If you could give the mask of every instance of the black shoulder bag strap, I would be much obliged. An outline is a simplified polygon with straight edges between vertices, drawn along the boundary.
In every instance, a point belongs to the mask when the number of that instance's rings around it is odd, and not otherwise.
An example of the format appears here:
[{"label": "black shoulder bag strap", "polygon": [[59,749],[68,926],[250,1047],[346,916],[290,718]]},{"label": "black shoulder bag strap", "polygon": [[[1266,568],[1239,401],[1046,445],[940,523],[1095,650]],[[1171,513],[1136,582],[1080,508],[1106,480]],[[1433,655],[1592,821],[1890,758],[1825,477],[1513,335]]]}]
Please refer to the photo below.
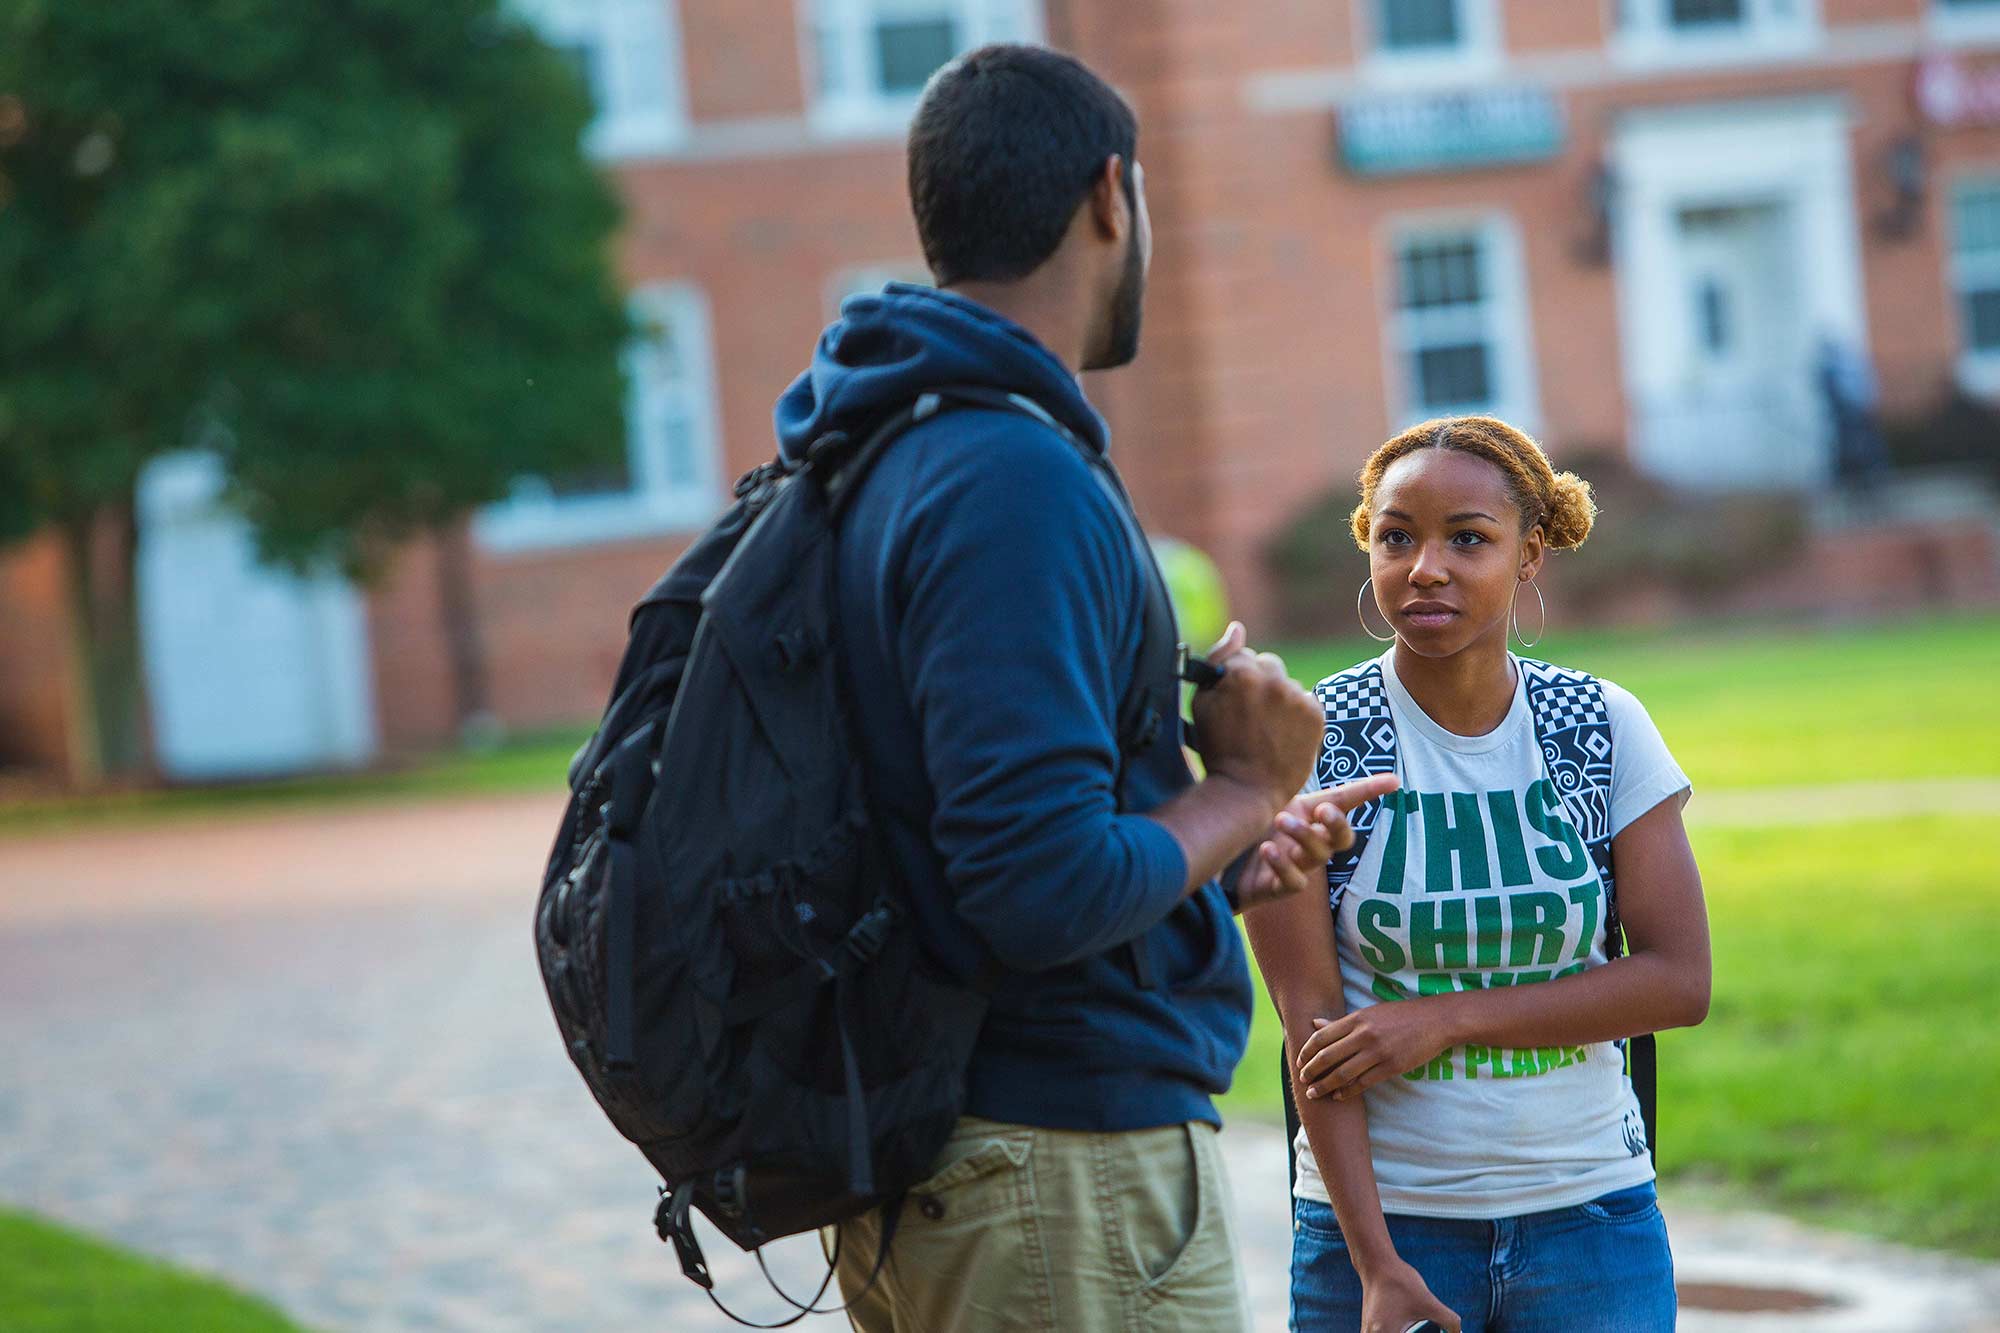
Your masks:
[{"label": "black shoulder bag strap", "polygon": [[[1613,754],[1609,716],[1602,683],[1588,674],[1523,657],[1520,662],[1545,768],[1570,820],[1586,844],[1605,891],[1606,958],[1622,956],[1628,949],[1618,909],[1610,824],[1610,796],[1613,771]],[[1646,1032],[1622,1043],[1646,1141],[1657,1169],[1657,1045],[1655,1035]]]},{"label": "black shoulder bag strap", "polygon": [[[1128,809],[1127,784],[1132,761],[1156,743],[1179,708],[1178,687],[1183,679],[1204,687],[1220,677],[1205,661],[1190,661],[1178,636],[1178,627],[1163,576],[1121,480],[1104,453],[1088,445],[1039,403],[1029,397],[984,386],[942,386],[921,396],[914,406],[876,434],[839,473],[840,493],[829,492],[837,511],[892,438],[941,411],[956,407],[984,408],[1028,415],[1057,433],[1077,450],[1123,525],[1145,586],[1141,641],[1131,684],[1119,700],[1115,722],[1120,757],[1116,788],[1119,809]],[[1126,946],[1135,977],[1142,988],[1155,989],[1159,982],[1143,937]]]}]

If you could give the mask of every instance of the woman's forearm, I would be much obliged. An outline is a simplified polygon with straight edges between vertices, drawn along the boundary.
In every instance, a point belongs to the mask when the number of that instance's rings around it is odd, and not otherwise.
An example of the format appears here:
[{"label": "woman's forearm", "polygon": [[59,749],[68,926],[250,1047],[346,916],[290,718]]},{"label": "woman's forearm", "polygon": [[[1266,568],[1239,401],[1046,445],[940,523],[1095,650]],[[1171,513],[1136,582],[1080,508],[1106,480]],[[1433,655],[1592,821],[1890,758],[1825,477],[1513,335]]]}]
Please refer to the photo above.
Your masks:
[{"label": "woman's forearm", "polygon": [[1603,966],[1529,986],[1458,992],[1417,1001],[1438,1003],[1450,1043],[1513,1048],[1588,1044],[1701,1023],[1708,1013],[1712,961],[1700,878],[1680,815],[1680,801],[1670,796],[1625,827],[1613,844],[1619,869],[1619,906],[1630,953]]},{"label": "woman's forearm", "polygon": [[1299,1055],[1320,1020],[1340,1018],[1345,1010],[1334,920],[1325,898],[1315,893],[1295,895],[1245,913],[1245,928],[1281,1023],[1285,1050],[1285,1069],[1316,1166],[1326,1187],[1357,1272],[1364,1276],[1396,1260],[1376,1186],[1364,1105],[1334,1105],[1304,1098],[1297,1077]]},{"label": "woman's forearm", "polygon": [[[1387,1229],[1374,1172],[1365,1104],[1358,1098],[1340,1102],[1304,1099],[1295,1080],[1293,1093],[1312,1153],[1333,1207],[1355,1269],[1364,1281],[1375,1271],[1398,1258]],[[1297,1045],[1288,1041],[1288,1068],[1296,1068]]]},{"label": "woman's forearm", "polygon": [[1531,985],[1469,990],[1401,1002],[1438,1006],[1447,1047],[1468,1044],[1515,1048],[1590,1044],[1700,1023],[1706,1015],[1709,995],[1709,971],[1705,951],[1698,957],[1677,957],[1660,952],[1634,954],[1590,970]]}]

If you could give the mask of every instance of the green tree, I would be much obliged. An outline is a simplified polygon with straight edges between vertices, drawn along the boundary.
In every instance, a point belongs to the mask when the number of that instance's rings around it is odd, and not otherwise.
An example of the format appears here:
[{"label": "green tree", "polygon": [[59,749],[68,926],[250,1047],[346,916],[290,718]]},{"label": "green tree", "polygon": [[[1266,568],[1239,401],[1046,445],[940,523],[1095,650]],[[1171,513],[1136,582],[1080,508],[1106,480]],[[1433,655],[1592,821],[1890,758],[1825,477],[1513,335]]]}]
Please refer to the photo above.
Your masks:
[{"label": "green tree", "polygon": [[[133,579],[137,479],[149,458],[193,445],[219,451],[228,466],[230,500],[252,521],[265,556],[302,569],[330,563],[363,577],[412,534],[457,534],[469,509],[502,496],[515,476],[602,468],[623,453],[618,354],[627,331],[609,260],[616,197],[579,148],[592,111],[572,65],[491,0],[123,0],[115,4],[0,0],[0,447],[0,541],[49,523],[64,535],[98,762],[113,772],[139,767],[147,755]],[[447,593],[462,689],[477,695],[481,673],[460,560],[460,582]]]}]

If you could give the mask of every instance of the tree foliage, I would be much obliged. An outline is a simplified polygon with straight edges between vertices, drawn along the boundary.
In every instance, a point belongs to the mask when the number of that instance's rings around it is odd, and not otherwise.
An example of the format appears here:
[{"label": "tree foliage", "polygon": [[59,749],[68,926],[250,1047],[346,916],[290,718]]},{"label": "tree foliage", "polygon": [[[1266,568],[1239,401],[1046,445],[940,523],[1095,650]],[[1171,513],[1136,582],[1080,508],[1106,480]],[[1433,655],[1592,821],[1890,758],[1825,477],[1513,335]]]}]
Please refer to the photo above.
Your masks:
[{"label": "tree foliage", "polygon": [[394,541],[503,495],[515,476],[599,467],[623,452],[618,354],[626,329],[608,258],[616,198],[578,146],[592,110],[572,66],[491,0],[122,0],[0,0],[0,446],[0,540],[51,522],[78,528],[130,510],[141,469],[152,456],[196,444],[224,454],[233,502],[252,520],[266,555],[303,567],[328,559],[366,573]]}]

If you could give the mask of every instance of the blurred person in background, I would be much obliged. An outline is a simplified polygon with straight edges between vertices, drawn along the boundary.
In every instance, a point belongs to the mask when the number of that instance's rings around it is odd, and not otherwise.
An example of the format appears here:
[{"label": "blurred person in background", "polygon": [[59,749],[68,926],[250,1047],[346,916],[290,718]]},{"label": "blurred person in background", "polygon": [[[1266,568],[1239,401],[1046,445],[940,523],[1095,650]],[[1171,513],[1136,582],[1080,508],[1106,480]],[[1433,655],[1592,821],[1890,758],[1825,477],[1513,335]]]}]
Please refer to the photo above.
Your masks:
[{"label": "blurred person in background", "polygon": [[1345,837],[1334,803],[1288,811],[1319,747],[1319,712],[1308,694],[1234,624],[1210,659],[1226,673],[1194,702],[1207,776],[1197,782],[1182,751],[1178,664],[1148,654],[1148,625],[1166,593],[1106,456],[1108,427],[1082,393],[1078,372],[1123,366],[1136,356],[1151,239],[1131,108],[1081,62],[1039,47],[992,46],[969,53],[933,76],[908,135],[909,194],[936,289],[900,284],[849,300],[775,413],[783,450],[795,459],[833,430],[857,437],[929,391],[964,386],[1013,398],[936,413],[884,451],[842,520],[836,612],[869,789],[922,940],[956,974],[991,979],[991,1006],[968,1067],[964,1117],[934,1167],[906,1200],[829,1229],[850,1317],[859,1329],[1231,1330],[1247,1326],[1211,1099],[1226,1088],[1245,1047],[1252,1002],[1246,959],[1220,873],[1234,861],[1241,904],[1303,889]]},{"label": "blurred person in background", "polygon": [[[1422,1318],[1468,1333],[1664,1333],[1676,1324],[1672,1263],[1645,1126],[1619,1043],[1638,1034],[1702,1021],[1708,1004],[1710,967],[1704,895],[1680,814],[1691,788],[1638,699],[1614,685],[1514,656],[1508,628],[1549,551],[1576,548],[1590,532],[1596,509],[1583,480],[1553,470],[1536,442],[1499,420],[1475,417],[1425,422],[1381,446],[1365,464],[1352,531],[1369,558],[1374,602],[1393,632],[1391,649],[1317,687],[1329,722],[1319,778],[1392,766],[1401,787],[1383,799],[1356,858],[1336,862],[1331,896],[1297,895],[1249,914],[1246,928],[1280,1015],[1303,1128],[1295,1144],[1293,1327],[1398,1333]],[[1588,821],[1570,803],[1594,783],[1601,802]],[[1567,731],[1542,724],[1552,710]]]},{"label": "blurred person in background", "polygon": [[1879,422],[1879,391],[1874,369],[1865,350],[1851,340],[1828,330],[1819,340],[1814,369],[1834,436],[1834,470],[1836,483],[1861,489],[1886,477],[1890,464]]}]

